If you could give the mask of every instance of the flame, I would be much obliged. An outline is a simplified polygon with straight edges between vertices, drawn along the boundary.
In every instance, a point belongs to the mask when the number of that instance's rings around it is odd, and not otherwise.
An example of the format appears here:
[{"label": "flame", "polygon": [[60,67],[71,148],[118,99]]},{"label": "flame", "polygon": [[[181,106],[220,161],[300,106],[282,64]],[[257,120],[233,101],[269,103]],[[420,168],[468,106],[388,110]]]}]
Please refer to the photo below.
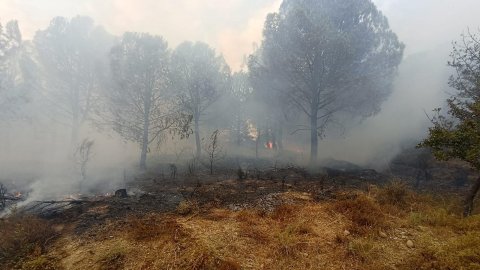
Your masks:
[{"label": "flame", "polygon": [[270,141],[266,143],[266,148],[269,149],[273,149],[273,143],[274,142]]}]

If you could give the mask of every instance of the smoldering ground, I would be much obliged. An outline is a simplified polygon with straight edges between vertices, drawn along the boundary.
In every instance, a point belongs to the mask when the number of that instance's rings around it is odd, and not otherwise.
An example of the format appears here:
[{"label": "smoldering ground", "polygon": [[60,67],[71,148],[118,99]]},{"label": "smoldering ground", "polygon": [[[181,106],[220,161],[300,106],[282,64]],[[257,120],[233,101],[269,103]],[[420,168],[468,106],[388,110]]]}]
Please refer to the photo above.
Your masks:
[{"label": "smoldering ground", "polygon": [[[325,138],[320,142],[319,153],[320,158],[334,158],[377,168],[383,168],[393,156],[405,147],[412,147],[424,136],[430,123],[425,115],[434,108],[441,107],[449,91],[447,84],[448,76],[453,72],[447,66],[452,40],[460,40],[460,34],[469,28],[476,29],[480,22],[472,11],[480,9],[480,3],[474,0],[456,1],[420,1],[376,0],[377,7],[389,18],[391,28],[406,45],[405,55],[394,82],[394,90],[377,115],[366,119],[346,121],[328,131]],[[277,11],[281,1],[207,1],[200,4],[192,1],[178,1],[174,4],[163,1],[105,1],[100,4],[92,1],[52,1],[48,3],[28,3],[24,1],[1,1],[0,6],[0,18],[4,21],[17,18],[27,43],[33,38],[37,30],[46,28],[54,16],[73,17],[78,14],[92,17],[95,22],[117,36],[128,30],[163,35],[173,48],[185,40],[201,40],[207,42],[225,57],[232,70],[237,71],[244,67],[244,56],[250,54],[256,44],[261,43],[263,24],[267,13]],[[36,118],[25,120],[12,118],[3,124],[0,134],[2,149],[0,156],[2,181],[8,183],[14,188],[27,187],[33,199],[74,193],[109,190],[123,185],[125,170],[131,171],[136,166],[138,153],[137,144],[127,143],[117,136],[103,133],[94,128],[87,128],[79,138],[91,138],[94,142],[91,159],[88,164],[88,178],[83,188],[78,187],[79,171],[73,160],[68,128],[62,125],[38,123]],[[192,137],[184,141],[166,140],[168,145],[149,149],[149,156],[155,153],[174,156],[176,152],[182,152],[182,163],[191,158],[194,141]],[[305,163],[308,156],[307,134],[300,133],[293,135],[285,135],[285,149],[297,154],[296,160]],[[223,126],[218,122],[225,116],[220,108],[229,108],[228,100],[211,108],[205,121],[211,123],[210,128],[201,133],[201,138],[207,138],[212,131]],[[228,155],[235,156],[239,148],[230,147],[231,141],[224,141]],[[242,155],[256,155],[252,143],[247,150],[242,150]],[[260,155],[273,156],[262,142]],[[157,11],[168,11],[169,16],[158,16]],[[42,107],[35,107],[34,114],[42,114]],[[255,106],[249,110],[263,110]],[[173,141],[178,145],[176,150]]]}]

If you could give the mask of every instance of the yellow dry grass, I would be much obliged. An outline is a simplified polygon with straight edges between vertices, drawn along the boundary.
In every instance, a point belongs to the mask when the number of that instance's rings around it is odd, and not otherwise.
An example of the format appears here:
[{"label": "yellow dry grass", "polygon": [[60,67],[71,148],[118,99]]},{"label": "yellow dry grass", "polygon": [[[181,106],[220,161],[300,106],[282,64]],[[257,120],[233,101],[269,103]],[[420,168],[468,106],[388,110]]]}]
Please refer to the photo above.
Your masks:
[{"label": "yellow dry grass", "polygon": [[[314,202],[308,194],[291,192],[282,194],[286,202],[270,212],[249,209],[238,211],[223,209],[187,213],[153,214],[114,221],[96,231],[95,236],[89,238],[65,232],[46,255],[63,269],[224,269],[397,269],[475,269],[479,269],[480,247],[480,217],[463,219],[450,213],[441,206],[433,204],[434,200],[411,195],[403,196],[403,191],[394,189],[404,187],[388,187],[387,193],[399,195],[393,201],[385,200],[385,190],[373,189],[366,193],[356,192],[340,195],[338,200],[323,202]],[[407,247],[407,240],[414,242],[414,247]]]}]

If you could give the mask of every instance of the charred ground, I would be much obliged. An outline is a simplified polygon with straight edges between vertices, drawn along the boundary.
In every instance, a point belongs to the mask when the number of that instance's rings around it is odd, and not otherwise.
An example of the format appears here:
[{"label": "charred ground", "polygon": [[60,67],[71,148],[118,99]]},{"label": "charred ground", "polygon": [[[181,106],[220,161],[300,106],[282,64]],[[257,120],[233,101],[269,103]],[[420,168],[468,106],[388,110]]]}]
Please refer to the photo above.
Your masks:
[{"label": "charred ground", "polygon": [[[127,186],[128,196],[97,196],[71,200],[68,205],[55,208],[43,207],[18,208],[9,217],[2,219],[0,257],[4,269],[265,269],[413,269],[475,269],[480,266],[478,250],[480,223],[478,215],[462,220],[458,194],[465,193],[465,187],[458,185],[462,164],[429,162],[427,170],[436,180],[422,179],[420,187],[413,191],[423,167],[414,169],[415,163],[405,164],[405,157],[411,158],[408,153],[394,160],[388,173],[380,173],[346,163],[330,161],[330,167],[314,173],[297,166],[273,164],[260,169],[244,170],[232,166],[219,169],[213,176],[199,168],[194,174],[181,168],[173,180],[171,173],[162,173],[161,165],[149,172],[135,175]],[[403,178],[390,172],[403,171]]]}]

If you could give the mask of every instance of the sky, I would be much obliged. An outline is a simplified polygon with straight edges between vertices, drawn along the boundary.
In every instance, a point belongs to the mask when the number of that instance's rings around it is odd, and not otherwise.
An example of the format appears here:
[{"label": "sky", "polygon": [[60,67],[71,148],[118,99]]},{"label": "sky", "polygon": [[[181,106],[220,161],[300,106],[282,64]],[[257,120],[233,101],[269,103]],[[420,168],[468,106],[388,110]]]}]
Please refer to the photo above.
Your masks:
[{"label": "sky", "polygon": [[[244,56],[250,53],[254,45],[260,43],[264,19],[268,13],[278,10],[282,0],[123,0],[0,0],[0,21],[4,23],[9,20],[15,19],[19,21],[21,29],[26,39],[31,39],[36,30],[45,28],[54,16],[72,17],[76,15],[88,15],[112,33],[120,35],[125,31],[147,32],[164,36],[169,42],[171,46],[175,46],[185,40],[197,40],[206,42],[220,51],[235,71],[242,66]],[[480,0],[373,0],[389,19],[393,29],[407,46],[406,55],[426,50],[458,38],[459,34],[468,27],[475,28],[480,27],[480,19],[475,15],[480,8]]]}]

